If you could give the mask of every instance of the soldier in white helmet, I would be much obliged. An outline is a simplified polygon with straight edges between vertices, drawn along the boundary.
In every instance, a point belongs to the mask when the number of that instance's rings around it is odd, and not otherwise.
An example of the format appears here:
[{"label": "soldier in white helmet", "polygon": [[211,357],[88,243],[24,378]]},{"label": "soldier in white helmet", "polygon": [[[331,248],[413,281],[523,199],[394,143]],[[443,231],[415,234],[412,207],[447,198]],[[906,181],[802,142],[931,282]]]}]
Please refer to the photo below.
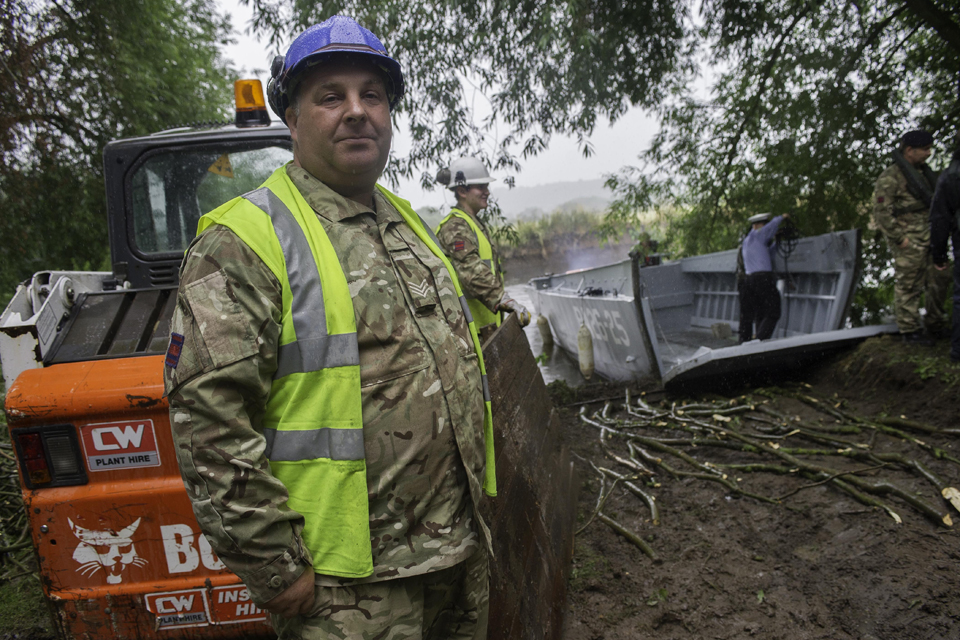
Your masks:
[{"label": "soldier in white helmet", "polygon": [[522,325],[529,324],[530,314],[524,307],[505,294],[498,249],[490,239],[489,232],[477,214],[488,207],[489,183],[493,181],[483,163],[473,157],[462,157],[452,162],[448,169],[441,169],[436,180],[450,189],[456,197],[456,205],[435,230],[441,247],[450,259],[459,279],[474,319],[483,339],[489,336],[500,324],[503,313],[516,312]]}]

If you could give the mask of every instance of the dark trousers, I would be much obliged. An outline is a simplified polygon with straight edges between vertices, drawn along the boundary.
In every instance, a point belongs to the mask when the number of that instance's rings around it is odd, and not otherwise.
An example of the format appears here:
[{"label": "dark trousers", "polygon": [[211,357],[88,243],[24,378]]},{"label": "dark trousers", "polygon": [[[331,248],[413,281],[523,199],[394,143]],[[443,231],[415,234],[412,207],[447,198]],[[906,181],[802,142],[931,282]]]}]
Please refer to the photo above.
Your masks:
[{"label": "dark trousers", "polygon": [[739,342],[743,343],[753,339],[753,329],[756,322],[756,337],[762,341],[770,338],[781,315],[781,305],[779,292],[776,288],[776,281],[772,272],[759,272],[747,275],[740,288],[740,313]]},{"label": "dark trousers", "polygon": [[[954,285],[952,298],[953,302],[953,308],[952,312],[953,316],[952,324],[951,347],[950,356],[955,359],[960,359],[960,249],[955,249],[954,254]],[[958,237],[954,234],[954,242]]]}]

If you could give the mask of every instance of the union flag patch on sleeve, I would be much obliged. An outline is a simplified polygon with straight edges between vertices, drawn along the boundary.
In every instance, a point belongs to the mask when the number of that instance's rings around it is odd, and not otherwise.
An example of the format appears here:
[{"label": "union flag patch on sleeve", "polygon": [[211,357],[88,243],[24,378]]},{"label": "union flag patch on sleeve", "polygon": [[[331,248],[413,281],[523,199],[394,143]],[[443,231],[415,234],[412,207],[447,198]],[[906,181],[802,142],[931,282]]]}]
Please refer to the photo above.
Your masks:
[{"label": "union flag patch on sleeve", "polygon": [[175,333],[171,333],[170,342],[166,353],[165,362],[166,366],[174,369],[177,367],[182,350],[184,339],[183,335]]},{"label": "union flag patch on sleeve", "polygon": [[877,203],[884,203],[885,198],[883,196],[879,196],[878,198],[877,196]]},{"label": "union flag patch on sleeve", "polygon": [[464,250],[465,246],[465,242],[462,240],[455,240],[454,245],[454,251],[460,251]]}]

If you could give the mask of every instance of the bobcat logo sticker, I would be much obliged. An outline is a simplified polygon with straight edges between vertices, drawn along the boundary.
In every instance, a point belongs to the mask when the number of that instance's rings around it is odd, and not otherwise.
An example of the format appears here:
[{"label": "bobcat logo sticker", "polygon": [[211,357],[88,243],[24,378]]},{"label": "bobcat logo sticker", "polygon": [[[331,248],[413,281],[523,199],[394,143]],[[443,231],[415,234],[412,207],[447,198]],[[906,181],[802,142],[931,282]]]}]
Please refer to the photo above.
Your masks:
[{"label": "bobcat logo sticker", "polygon": [[118,584],[122,582],[124,570],[131,565],[141,567],[149,562],[138,555],[133,540],[133,536],[141,522],[140,518],[118,532],[110,530],[95,530],[82,528],[68,518],[68,522],[71,530],[80,542],[73,554],[73,559],[81,565],[76,571],[89,578],[101,570],[105,571],[107,584]]}]

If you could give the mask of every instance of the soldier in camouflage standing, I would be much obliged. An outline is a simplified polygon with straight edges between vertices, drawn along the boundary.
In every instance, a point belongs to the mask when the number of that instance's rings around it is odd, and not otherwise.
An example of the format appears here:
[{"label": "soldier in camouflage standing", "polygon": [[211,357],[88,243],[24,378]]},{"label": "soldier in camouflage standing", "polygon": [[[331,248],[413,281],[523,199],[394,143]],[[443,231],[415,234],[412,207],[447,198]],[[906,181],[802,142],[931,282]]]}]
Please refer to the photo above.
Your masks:
[{"label": "soldier in camouflage standing", "polygon": [[449,168],[439,171],[436,179],[454,193],[457,204],[436,229],[436,234],[445,253],[449,256],[467,296],[469,306],[484,340],[501,324],[501,313],[516,312],[522,325],[526,326],[530,321],[530,314],[523,306],[505,294],[503,278],[498,250],[487,229],[479,217],[479,213],[488,207],[489,183],[493,181],[483,163],[472,157],[462,157],[451,163]]},{"label": "soldier in camouflage standing", "polygon": [[303,32],[274,64],[268,90],[271,107],[289,125],[295,161],[278,169],[261,187],[205,215],[184,260],[170,343],[164,377],[181,474],[200,526],[221,560],[245,582],[255,604],[270,611],[280,639],[361,638],[485,638],[487,621],[489,531],[476,510],[483,494],[495,495],[490,407],[478,338],[452,267],[410,205],[376,184],[388,159],[392,136],[391,111],[404,92],[402,71],[373,34],[346,17],[336,16]]},{"label": "soldier in camouflage standing", "polygon": [[875,185],[873,212],[873,220],[887,240],[894,262],[895,273],[894,294],[895,316],[899,331],[904,341],[929,345],[930,339],[924,332],[924,323],[920,315],[921,298],[925,293],[926,327],[928,335],[938,337],[947,333],[947,322],[943,309],[949,284],[941,272],[934,268],[929,249],[930,239],[929,212],[936,176],[925,162],[931,154],[932,134],[922,130],[913,130],[903,134],[899,148],[893,154],[894,162],[881,173]]}]

